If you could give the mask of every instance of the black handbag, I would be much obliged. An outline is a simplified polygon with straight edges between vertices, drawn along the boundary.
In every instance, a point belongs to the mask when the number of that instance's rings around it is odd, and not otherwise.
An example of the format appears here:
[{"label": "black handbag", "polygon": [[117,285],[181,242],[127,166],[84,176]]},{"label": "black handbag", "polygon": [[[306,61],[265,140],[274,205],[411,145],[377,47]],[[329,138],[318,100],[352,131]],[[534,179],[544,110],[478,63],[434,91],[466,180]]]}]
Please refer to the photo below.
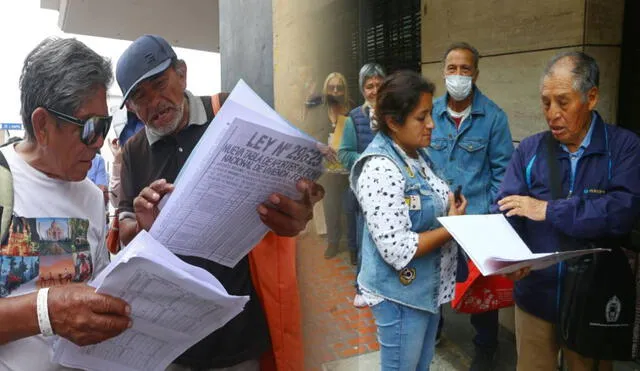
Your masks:
[{"label": "black handbag", "polygon": [[[562,249],[591,248],[606,248],[612,251],[586,255],[560,263],[558,283],[559,287],[557,335],[561,345],[585,357],[597,360],[630,360],[632,354],[633,328],[635,316],[635,277],[623,248],[627,238],[611,238],[589,241],[563,236]],[[544,143],[547,148],[547,162],[550,178],[552,199],[562,198],[559,171],[555,153],[558,144],[549,132]]]}]

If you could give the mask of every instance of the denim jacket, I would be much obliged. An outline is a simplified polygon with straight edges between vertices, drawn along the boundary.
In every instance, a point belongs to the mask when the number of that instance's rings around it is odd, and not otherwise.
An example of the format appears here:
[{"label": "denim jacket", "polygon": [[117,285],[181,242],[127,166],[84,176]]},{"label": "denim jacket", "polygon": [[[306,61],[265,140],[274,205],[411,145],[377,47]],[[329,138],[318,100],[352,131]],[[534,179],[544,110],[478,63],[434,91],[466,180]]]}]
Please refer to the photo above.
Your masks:
[{"label": "denim jacket", "polygon": [[[427,254],[412,260],[404,269],[397,271],[385,261],[378,250],[365,222],[362,246],[362,267],[357,279],[359,285],[373,294],[410,307],[435,313],[438,311],[438,298],[440,282],[440,248],[434,250]],[[406,182],[405,187],[405,198],[412,196],[419,196],[421,206],[419,210],[410,210],[411,230],[415,232],[422,232],[438,228],[440,224],[436,218],[445,215],[447,205],[441,201],[423,177],[406,163],[394,147],[390,138],[382,133],[378,133],[365,151],[353,166],[350,178],[351,187],[356,192],[356,186],[366,159],[372,156],[385,156],[394,162],[402,173]],[[420,149],[419,153],[435,172],[426,151]]]},{"label": "denim jacket", "polygon": [[492,101],[482,94],[478,88],[474,86],[474,95],[469,118],[463,121],[458,131],[447,111],[447,94],[435,100],[433,107],[433,118],[435,125],[429,150],[429,155],[434,163],[444,172],[444,180],[448,182],[452,190],[462,185],[462,192],[468,201],[467,214],[485,214],[489,212],[490,206],[496,195],[513,151],[512,137],[509,128],[506,114]]}]

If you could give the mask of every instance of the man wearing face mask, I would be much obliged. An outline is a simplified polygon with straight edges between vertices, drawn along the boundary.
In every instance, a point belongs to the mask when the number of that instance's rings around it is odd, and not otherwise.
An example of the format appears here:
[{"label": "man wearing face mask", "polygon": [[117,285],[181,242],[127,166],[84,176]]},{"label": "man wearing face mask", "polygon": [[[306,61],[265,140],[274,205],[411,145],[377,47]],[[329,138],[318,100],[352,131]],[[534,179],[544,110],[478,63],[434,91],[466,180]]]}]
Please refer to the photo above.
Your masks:
[{"label": "man wearing face mask", "polygon": [[[447,93],[433,102],[433,119],[435,123],[429,153],[432,159],[444,173],[446,179],[452,190],[462,185],[462,191],[468,201],[467,214],[488,214],[490,206],[496,195],[513,151],[512,139],[506,115],[502,109],[480,92],[475,84],[479,74],[478,66],[479,54],[474,47],[466,43],[453,43],[447,50],[444,56],[444,76]],[[471,322],[477,332],[474,341],[476,353],[471,366],[471,371],[495,369],[498,327],[498,310],[471,315]]]}]

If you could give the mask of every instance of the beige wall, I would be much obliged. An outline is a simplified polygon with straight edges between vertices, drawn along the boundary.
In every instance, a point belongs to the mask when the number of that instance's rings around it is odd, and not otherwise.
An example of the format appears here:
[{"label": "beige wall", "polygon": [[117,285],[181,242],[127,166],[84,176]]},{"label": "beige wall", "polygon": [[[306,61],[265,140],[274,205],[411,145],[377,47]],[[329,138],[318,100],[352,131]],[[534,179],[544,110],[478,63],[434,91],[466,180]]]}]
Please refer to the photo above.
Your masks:
[{"label": "beige wall", "polygon": [[539,86],[541,74],[548,59],[558,52],[568,50],[583,50],[597,59],[601,70],[601,98],[597,108],[606,120],[615,123],[617,110],[621,36],[624,0],[544,0],[528,3],[518,0],[506,0],[490,2],[477,2],[470,0],[454,0],[447,2],[435,0],[422,0],[423,19],[422,34],[422,73],[437,83],[437,95],[444,94],[441,60],[442,55],[450,43],[457,41],[466,41],[478,48],[481,55],[478,85],[481,90],[505,110],[508,115],[513,136],[517,140],[545,129],[539,99]]},{"label": "beige wall", "polygon": [[[330,72],[340,72],[348,78],[356,78],[351,59],[351,32],[357,25],[357,0],[273,0],[273,49],[274,71],[273,75],[275,108],[285,119],[322,142],[326,143],[330,127],[326,106],[322,105],[312,108],[305,107],[305,102],[311,94],[320,94],[326,77]],[[323,203],[318,203],[314,211],[314,223],[309,224],[309,232],[326,233]],[[335,177],[340,175],[324,175],[319,182],[327,187],[328,177]],[[343,244],[346,244],[346,231],[342,236]],[[358,89],[351,87],[351,92]],[[347,230],[345,225],[343,231]]]},{"label": "beige wall", "polygon": [[[481,54],[477,86],[507,112],[513,137],[517,140],[546,129],[546,124],[542,116],[539,95],[540,78],[546,63],[556,53],[567,50],[582,50],[594,57],[598,62],[600,69],[600,99],[597,108],[606,121],[615,122],[617,113],[620,54],[624,0],[540,0],[532,2],[516,0],[477,1],[473,0],[422,0],[422,74],[436,82],[437,96],[445,92],[441,59],[448,45],[457,41],[465,41],[475,46]],[[513,332],[513,308],[508,308],[500,311],[500,323]]]}]

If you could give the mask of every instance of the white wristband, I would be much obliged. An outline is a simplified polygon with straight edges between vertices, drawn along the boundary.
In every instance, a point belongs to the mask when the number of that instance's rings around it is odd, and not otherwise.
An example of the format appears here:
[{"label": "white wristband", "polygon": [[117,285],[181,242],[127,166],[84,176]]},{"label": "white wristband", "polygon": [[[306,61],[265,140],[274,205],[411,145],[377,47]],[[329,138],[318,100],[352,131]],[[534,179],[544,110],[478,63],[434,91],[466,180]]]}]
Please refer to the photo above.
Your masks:
[{"label": "white wristband", "polygon": [[49,288],[43,288],[38,291],[37,296],[37,312],[38,322],[41,334],[45,336],[53,336],[54,334],[50,321],[49,317],[48,304],[48,292]]}]

